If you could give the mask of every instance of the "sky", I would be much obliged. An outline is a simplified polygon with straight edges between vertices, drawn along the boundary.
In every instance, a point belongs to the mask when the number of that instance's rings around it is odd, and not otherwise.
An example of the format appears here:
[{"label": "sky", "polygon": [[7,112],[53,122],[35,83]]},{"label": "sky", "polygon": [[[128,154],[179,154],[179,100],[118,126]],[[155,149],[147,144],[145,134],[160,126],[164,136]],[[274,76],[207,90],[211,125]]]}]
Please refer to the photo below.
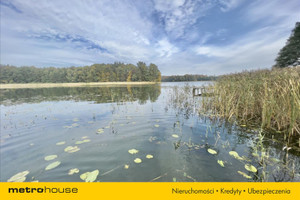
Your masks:
[{"label": "sky", "polygon": [[300,0],[74,0],[70,1],[54,0],[0,0],[1,16],[1,33],[0,38],[1,64],[8,64],[18,66],[57,67],[84,66],[96,63],[106,63],[121,62],[135,64],[139,61],[156,64],[164,75],[202,74],[211,75],[217,75],[272,67],[279,51],[285,44],[296,22],[300,20]]}]

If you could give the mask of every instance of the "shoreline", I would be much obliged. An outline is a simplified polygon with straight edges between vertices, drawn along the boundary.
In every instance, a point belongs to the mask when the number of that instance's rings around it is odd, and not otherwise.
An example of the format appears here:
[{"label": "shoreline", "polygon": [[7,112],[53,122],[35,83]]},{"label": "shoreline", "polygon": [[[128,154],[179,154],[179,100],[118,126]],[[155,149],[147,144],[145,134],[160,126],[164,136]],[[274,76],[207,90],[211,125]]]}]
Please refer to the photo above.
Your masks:
[{"label": "shoreline", "polygon": [[13,89],[32,88],[45,88],[64,87],[80,87],[99,86],[118,86],[137,85],[147,85],[160,83],[162,82],[92,82],[86,83],[81,82],[77,83],[26,83],[6,84],[0,84],[0,89]]}]

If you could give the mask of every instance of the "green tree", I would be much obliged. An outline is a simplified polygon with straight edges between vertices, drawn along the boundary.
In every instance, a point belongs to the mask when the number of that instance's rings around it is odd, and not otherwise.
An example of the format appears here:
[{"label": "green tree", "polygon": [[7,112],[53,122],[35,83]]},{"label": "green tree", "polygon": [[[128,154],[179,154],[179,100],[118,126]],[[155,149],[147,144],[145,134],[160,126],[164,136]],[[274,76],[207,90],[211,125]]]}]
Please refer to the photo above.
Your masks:
[{"label": "green tree", "polygon": [[139,72],[139,81],[149,81],[149,71],[147,65],[143,62],[139,61],[137,64],[137,65]]},{"label": "green tree", "polygon": [[286,44],[280,51],[277,58],[276,59],[276,63],[274,67],[279,67],[281,68],[291,66],[295,66],[300,65],[300,22],[297,22],[289,38],[286,43]]}]

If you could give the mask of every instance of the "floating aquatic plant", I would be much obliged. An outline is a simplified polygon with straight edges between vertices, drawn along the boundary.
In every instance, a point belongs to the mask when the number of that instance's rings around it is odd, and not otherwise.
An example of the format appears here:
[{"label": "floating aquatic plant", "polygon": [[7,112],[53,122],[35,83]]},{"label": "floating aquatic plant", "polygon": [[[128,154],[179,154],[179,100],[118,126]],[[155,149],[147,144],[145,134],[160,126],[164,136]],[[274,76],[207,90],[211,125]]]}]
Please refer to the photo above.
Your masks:
[{"label": "floating aquatic plant", "polygon": [[152,159],[153,157],[154,156],[149,154],[147,155],[146,156],[147,159]]},{"label": "floating aquatic plant", "polygon": [[48,161],[52,160],[58,157],[56,156],[58,155],[49,155],[43,158],[47,161]]},{"label": "floating aquatic plant", "polygon": [[78,151],[81,149],[76,146],[69,146],[65,148],[64,151],[69,153],[73,153]]},{"label": "floating aquatic plant", "polygon": [[153,126],[158,127],[161,125],[156,124]]},{"label": "floating aquatic plant", "polygon": [[212,149],[207,149],[208,153],[213,154],[214,155],[218,153],[214,150]]},{"label": "floating aquatic plant", "polygon": [[78,127],[80,125],[76,123],[74,123],[70,126],[74,127]]},{"label": "floating aquatic plant", "polygon": [[74,118],[73,121],[76,122],[80,120],[78,118]]},{"label": "floating aquatic plant", "polygon": [[67,142],[64,141],[60,141],[62,142],[57,142],[56,145],[60,146],[58,145],[63,145]]},{"label": "floating aquatic plant", "polygon": [[256,173],[257,171],[257,170],[253,165],[247,164],[245,165],[245,169],[251,172]]},{"label": "floating aquatic plant", "polygon": [[135,149],[131,149],[127,151],[131,154],[135,154],[139,152],[139,151]]},{"label": "floating aquatic plant", "polygon": [[150,142],[157,140],[157,137],[156,136],[152,136],[148,139],[149,141]]},{"label": "floating aquatic plant", "polygon": [[24,182],[26,180],[26,176],[30,173],[29,172],[27,169],[26,171],[20,172],[16,174],[7,180],[7,182]]},{"label": "floating aquatic plant", "polygon": [[172,137],[176,138],[180,137],[176,134],[172,134]]},{"label": "floating aquatic plant", "polygon": [[68,173],[68,175],[72,175],[76,173],[79,173],[79,169],[77,168],[72,168],[74,169],[70,169]]},{"label": "floating aquatic plant", "polygon": [[243,172],[239,171],[237,172],[246,178],[251,179],[252,177]]},{"label": "floating aquatic plant", "polygon": [[86,182],[94,182],[96,179],[99,173],[99,170],[95,170],[91,172],[87,172],[80,175],[80,178]]},{"label": "floating aquatic plant", "polygon": [[125,164],[124,167],[126,169],[130,168],[129,167],[129,165]]},{"label": "floating aquatic plant", "polygon": [[224,164],[225,163],[221,160],[216,161],[218,162],[218,163],[221,167],[225,167]]},{"label": "floating aquatic plant", "polygon": [[234,157],[234,158],[239,160],[243,160],[243,158],[239,156],[237,152],[235,151],[230,151],[229,154],[230,156]]},{"label": "floating aquatic plant", "polygon": [[141,163],[143,161],[139,158],[137,158],[133,161],[136,163]]},{"label": "floating aquatic plant", "polygon": [[100,134],[104,133],[104,130],[101,128],[97,130],[97,134]]},{"label": "floating aquatic plant", "polygon": [[76,141],[75,144],[80,144],[90,142],[90,139],[86,139],[82,141]]},{"label": "floating aquatic plant", "polygon": [[61,162],[59,161],[55,161],[57,162],[54,162],[48,165],[45,169],[46,170],[50,170],[54,168],[55,168],[61,164]]}]

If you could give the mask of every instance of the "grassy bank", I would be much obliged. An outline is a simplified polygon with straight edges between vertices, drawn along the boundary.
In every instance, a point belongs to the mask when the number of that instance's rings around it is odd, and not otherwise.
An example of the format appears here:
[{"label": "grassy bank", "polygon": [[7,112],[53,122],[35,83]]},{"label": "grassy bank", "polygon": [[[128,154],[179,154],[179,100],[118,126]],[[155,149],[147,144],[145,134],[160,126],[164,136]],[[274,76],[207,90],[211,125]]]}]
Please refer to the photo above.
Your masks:
[{"label": "grassy bank", "polygon": [[289,136],[293,135],[299,138],[300,134],[300,67],[293,67],[295,68],[290,68],[267,70],[262,70],[246,72],[228,75],[222,77],[215,82],[213,86],[215,96],[210,98],[206,98],[203,103],[206,111],[209,111],[216,115],[230,119],[236,120],[244,124],[259,124],[262,128],[275,130],[279,133],[285,133],[284,136]]},{"label": "grassy bank", "polygon": [[142,85],[151,84],[155,84],[158,82],[91,82],[89,83],[35,83],[15,84],[0,84],[0,89],[10,89],[29,88],[44,88],[63,87],[80,87],[99,86],[120,86],[125,85],[123,86],[132,85]]}]

